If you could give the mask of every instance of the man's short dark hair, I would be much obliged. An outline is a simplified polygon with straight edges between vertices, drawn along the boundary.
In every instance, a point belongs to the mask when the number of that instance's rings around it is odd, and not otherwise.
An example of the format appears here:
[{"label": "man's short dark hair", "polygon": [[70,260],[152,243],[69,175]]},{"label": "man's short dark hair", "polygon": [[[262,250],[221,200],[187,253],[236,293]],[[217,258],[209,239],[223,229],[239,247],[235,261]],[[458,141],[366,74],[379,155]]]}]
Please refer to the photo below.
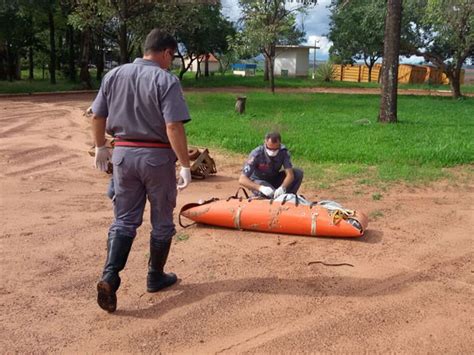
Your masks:
[{"label": "man's short dark hair", "polygon": [[276,132],[270,132],[265,135],[265,140],[269,140],[273,143],[280,143],[281,141],[281,137],[280,133]]},{"label": "man's short dark hair", "polygon": [[148,34],[145,40],[144,47],[144,53],[151,52],[157,52],[169,49],[173,50],[173,52],[178,48],[178,44],[175,38],[168,33],[161,30],[157,28],[155,28]]}]

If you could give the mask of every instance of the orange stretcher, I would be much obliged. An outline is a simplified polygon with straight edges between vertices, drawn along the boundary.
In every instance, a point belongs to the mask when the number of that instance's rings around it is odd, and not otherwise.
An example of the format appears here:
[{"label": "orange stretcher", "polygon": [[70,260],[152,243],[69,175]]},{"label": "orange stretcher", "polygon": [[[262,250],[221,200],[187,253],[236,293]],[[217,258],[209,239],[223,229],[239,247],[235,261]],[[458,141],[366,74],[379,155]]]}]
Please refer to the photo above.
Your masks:
[{"label": "orange stretcher", "polygon": [[301,196],[292,194],[286,194],[275,200],[249,198],[247,192],[243,189],[246,198],[238,196],[239,190],[235,195],[224,200],[213,199],[199,203],[191,203],[182,207],[179,216],[180,226],[187,227],[182,222],[182,216],[198,223],[236,229],[317,237],[321,236],[332,237],[362,237],[368,225],[368,217],[360,211],[346,209],[334,201],[309,202]]}]

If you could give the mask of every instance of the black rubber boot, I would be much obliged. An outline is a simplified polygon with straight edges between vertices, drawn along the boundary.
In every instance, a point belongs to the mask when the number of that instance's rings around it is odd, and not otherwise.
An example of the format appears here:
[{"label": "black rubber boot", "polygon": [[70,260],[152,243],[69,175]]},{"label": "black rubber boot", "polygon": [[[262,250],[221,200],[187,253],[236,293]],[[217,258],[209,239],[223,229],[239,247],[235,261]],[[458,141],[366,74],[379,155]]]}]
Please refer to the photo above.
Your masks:
[{"label": "black rubber boot", "polygon": [[107,245],[108,249],[107,253],[107,257],[101,281],[97,285],[98,296],[97,297],[97,301],[100,307],[108,312],[115,312],[117,305],[116,291],[118,290],[121,281],[119,276],[119,272],[124,269],[134,239],[116,232],[110,232],[109,235]]},{"label": "black rubber boot", "polygon": [[153,293],[172,285],[177,282],[177,276],[173,273],[164,273],[164,267],[166,263],[170,248],[171,244],[171,239],[168,241],[158,241],[151,238],[150,245],[150,252],[149,267],[147,279],[147,291]]}]

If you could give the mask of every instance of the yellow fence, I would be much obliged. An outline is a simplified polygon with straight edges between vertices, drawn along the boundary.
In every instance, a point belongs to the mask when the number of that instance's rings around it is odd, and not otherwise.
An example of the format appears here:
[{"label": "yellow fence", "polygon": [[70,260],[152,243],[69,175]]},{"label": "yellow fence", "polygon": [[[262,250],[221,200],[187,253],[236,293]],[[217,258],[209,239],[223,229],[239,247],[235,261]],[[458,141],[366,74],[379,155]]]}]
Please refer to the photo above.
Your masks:
[{"label": "yellow fence", "polygon": [[[405,64],[400,64],[398,72],[398,82],[406,84],[419,84],[423,83],[438,84],[449,84],[449,80],[445,74],[440,69],[429,66],[421,66]],[[358,82],[369,82],[369,68],[365,65],[333,65],[334,70],[333,79],[337,81]],[[372,67],[371,80],[373,82],[378,82],[381,74],[381,64],[377,63]],[[461,84],[464,84],[464,69],[461,72]]]}]

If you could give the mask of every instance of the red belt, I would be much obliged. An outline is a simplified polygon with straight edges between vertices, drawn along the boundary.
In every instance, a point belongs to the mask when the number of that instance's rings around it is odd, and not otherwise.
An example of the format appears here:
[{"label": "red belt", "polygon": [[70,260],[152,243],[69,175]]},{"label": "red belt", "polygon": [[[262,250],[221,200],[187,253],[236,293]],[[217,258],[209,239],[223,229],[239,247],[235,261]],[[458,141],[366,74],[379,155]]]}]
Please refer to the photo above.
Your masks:
[{"label": "red belt", "polygon": [[114,142],[114,146],[121,147],[126,147],[147,148],[171,148],[171,144],[167,143],[148,141],[126,140],[125,139],[115,138]]}]

